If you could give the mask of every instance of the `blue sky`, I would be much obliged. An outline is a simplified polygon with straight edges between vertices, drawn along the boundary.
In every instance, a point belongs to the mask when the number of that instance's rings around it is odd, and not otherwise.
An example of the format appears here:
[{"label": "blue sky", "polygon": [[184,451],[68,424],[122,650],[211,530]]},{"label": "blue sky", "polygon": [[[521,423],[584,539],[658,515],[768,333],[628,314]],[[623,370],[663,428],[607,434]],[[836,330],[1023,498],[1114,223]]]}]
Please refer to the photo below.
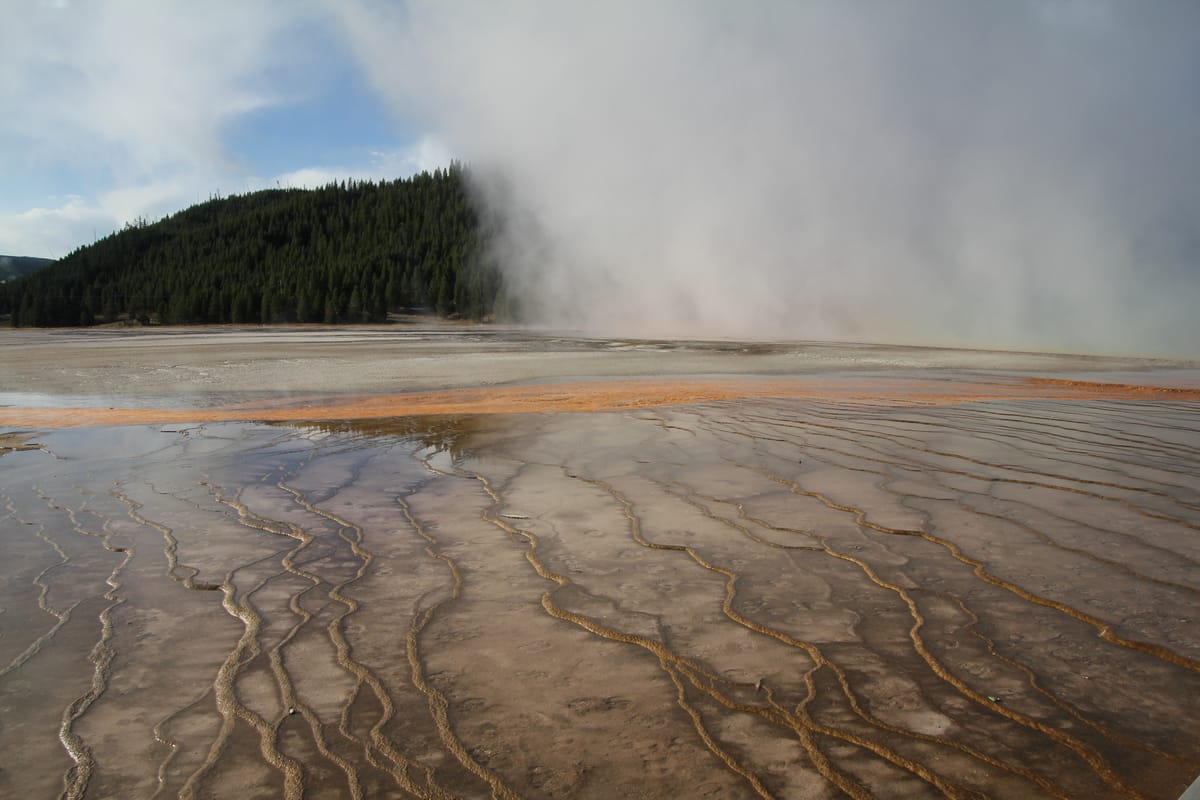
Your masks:
[{"label": "blue sky", "polygon": [[209,3],[42,0],[0,0],[0,109],[0,253],[58,258],[138,217],[155,219],[218,193],[227,195],[272,186],[311,186],[346,177],[384,179],[448,164],[450,153],[417,117],[383,96],[369,78],[351,30],[355,17],[372,11],[345,3],[258,1]]}]

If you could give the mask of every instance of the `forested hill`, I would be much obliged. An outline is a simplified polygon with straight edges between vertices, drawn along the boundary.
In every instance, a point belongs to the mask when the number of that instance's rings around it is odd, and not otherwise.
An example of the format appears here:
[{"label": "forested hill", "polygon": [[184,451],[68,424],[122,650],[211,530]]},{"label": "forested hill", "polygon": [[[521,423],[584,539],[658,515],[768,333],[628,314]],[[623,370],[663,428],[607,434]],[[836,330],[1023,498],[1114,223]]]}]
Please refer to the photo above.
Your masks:
[{"label": "forested hill", "polygon": [[29,274],[54,263],[52,259],[18,256],[0,255],[0,282],[5,282]]},{"label": "forested hill", "polygon": [[204,202],[152,224],[138,223],[78,250],[43,270],[0,286],[0,314],[11,314],[13,326],[77,326],[124,320],[167,323],[381,322],[389,311],[420,305],[442,314],[482,319],[492,314],[500,287],[499,273],[486,258],[486,233],[467,195],[463,167],[456,166],[390,182],[347,182],[318,189],[274,189]]}]

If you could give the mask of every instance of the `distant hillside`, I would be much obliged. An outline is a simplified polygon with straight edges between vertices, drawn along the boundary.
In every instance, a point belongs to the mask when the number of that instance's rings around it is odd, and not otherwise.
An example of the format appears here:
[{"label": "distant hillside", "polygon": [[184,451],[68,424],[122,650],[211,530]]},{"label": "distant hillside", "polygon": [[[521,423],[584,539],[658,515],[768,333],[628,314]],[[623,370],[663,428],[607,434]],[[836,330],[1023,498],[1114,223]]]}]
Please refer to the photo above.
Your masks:
[{"label": "distant hillside", "polygon": [[53,263],[55,260],[33,257],[0,255],[0,283],[33,273]]},{"label": "distant hillside", "polygon": [[311,190],[277,189],[213,200],[189,208],[153,224],[137,223],[76,251],[43,270],[0,286],[0,314],[11,314],[13,326],[76,326],[127,320],[168,323],[364,322],[384,320],[388,311],[421,305],[442,314],[482,320],[492,314],[500,291],[499,273],[486,257],[486,233],[468,197],[463,169],[458,166],[391,182],[345,182]]}]

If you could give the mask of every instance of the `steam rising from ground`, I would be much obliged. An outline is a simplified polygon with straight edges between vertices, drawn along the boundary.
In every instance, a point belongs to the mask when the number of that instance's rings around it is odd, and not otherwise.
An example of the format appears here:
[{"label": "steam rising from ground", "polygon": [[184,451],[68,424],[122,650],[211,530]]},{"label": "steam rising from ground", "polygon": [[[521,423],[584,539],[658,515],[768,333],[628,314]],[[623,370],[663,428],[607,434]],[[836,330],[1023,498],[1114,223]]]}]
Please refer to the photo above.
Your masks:
[{"label": "steam rising from ground", "polygon": [[1200,333],[1200,161],[1195,155],[1200,136],[1200,6],[1186,2],[793,2],[741,4],[683,1],[647,3],[432,3],[414,6],[385,22],[376,6],[344,14],[375,81],[403,113],[431,114],[453,152],[480,169],[480,192],[506,224],[505,265],[531,316],[550,324],[632,335],[824,338],[1194,356]]}]

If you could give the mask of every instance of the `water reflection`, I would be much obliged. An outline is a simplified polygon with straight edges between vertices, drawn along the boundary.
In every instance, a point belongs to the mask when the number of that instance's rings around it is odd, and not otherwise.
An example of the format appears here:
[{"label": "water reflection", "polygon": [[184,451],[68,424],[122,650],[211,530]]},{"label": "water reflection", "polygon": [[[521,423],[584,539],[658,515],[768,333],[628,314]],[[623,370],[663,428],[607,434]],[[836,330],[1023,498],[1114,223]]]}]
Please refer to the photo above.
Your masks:
[{"label": "water reflection", "polygon": [[384,439],[394,438],[402,441],[419,443],[423,449],[447,453],[455,463],[471,454],[473,437],[486,425],[491,429],[503,424],[503,418],[488,419],[479,416],[465,415],[432,416],[411,416],[374,419],[272,423],[267,423],[298,430],[317,431],[327,434],[348,435],[361,438]]},{"label": "water reflection", "polygon": [[608,413],[405,417],[357,421],[76,429],[36,435],[43,449],[0,456],[0,714],[0,796],[235,796],[250,784],[276,796],[579,796],[1175,797],[1200,768],[1200,639],[1200,541],[1200,432],[1193,403],[1038,400],[931,406],[765,398]]}]

